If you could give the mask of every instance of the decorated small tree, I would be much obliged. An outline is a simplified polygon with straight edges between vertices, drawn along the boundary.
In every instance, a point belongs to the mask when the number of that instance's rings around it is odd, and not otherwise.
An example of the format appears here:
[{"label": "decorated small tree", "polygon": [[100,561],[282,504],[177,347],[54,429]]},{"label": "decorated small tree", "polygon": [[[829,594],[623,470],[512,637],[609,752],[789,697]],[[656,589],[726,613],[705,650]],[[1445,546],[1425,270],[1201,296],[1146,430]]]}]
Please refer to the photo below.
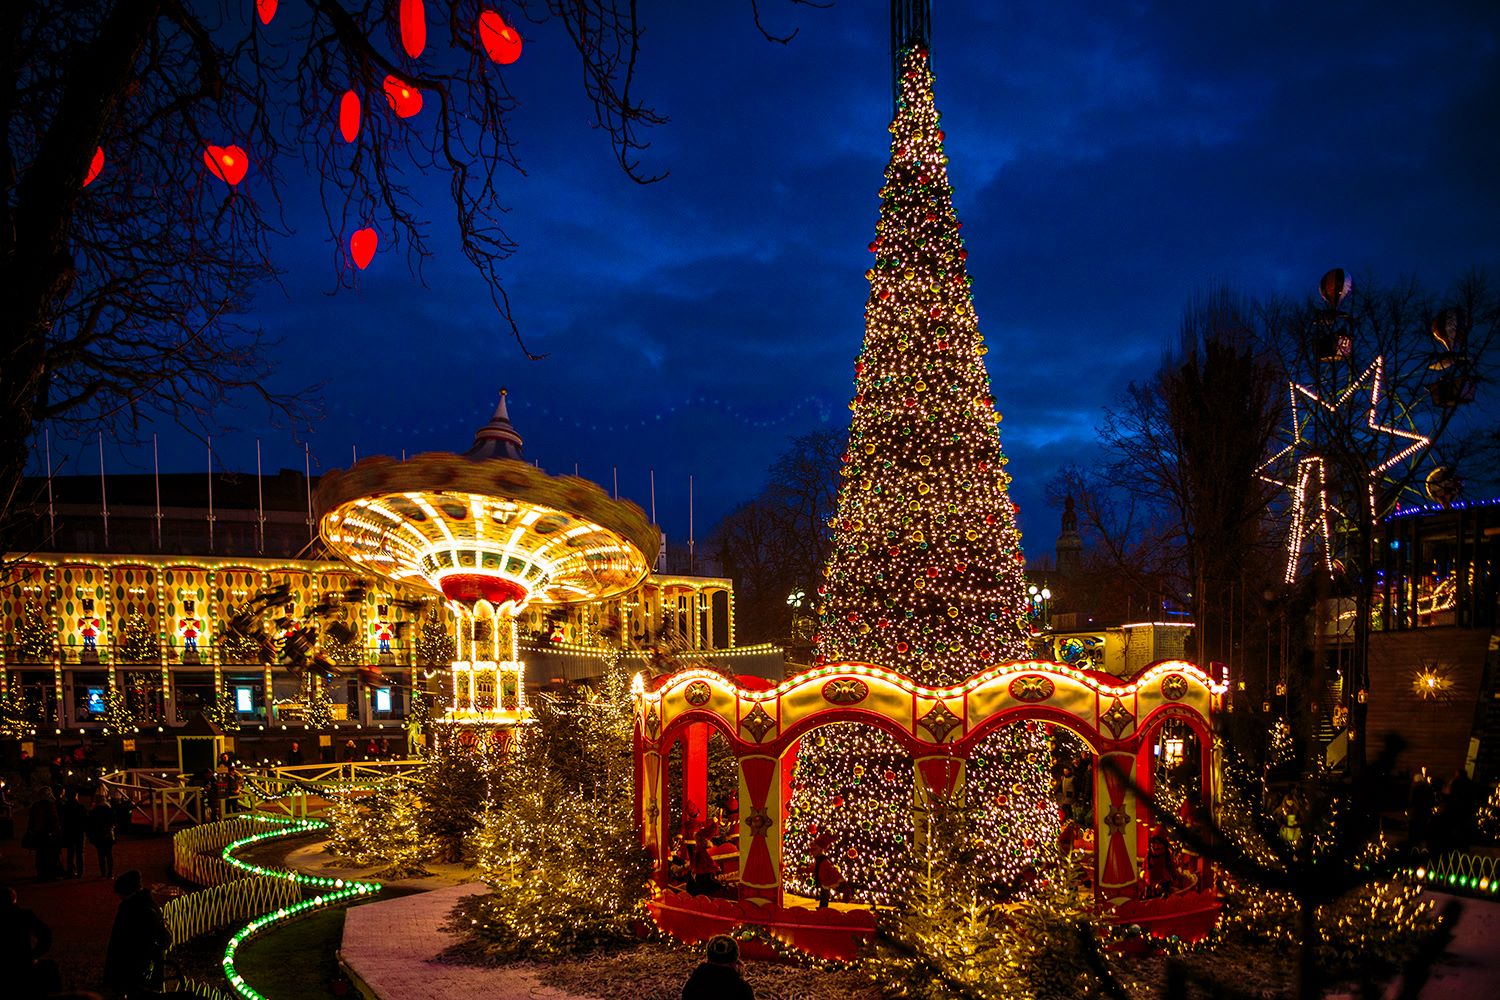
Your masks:
[{"label": "decorated small tree", "polygon": [[326,687],[320,687],[317,691],[310,694],[305,703],[304,722],[306,727],[310,730],[321,732],[331,730],[334,724],[332,701]]},{"label": "decorated small tree", "polygon": [[40,603],[36,601],[27,601],[22,607],[21,618],[16,631],[17,662],[25,664],[43,664],[52,662],[56,637],[56,626],[46,615]]},{"label": "decorated small tree", "polygon": [[633,939],[633,926],[641,917],[652,864],[639,842],[632,817],[631,705],[618,654],[609,657],[599,692],[543,699],[536,709],[534,724],[520,733],[500,773],[498,805],[485,812],[469,846],[493,892],[467,898],[454,913],[454,928],[469,935],[491,957],[551,958]]},{"label": "decorated small tree", "polygon": [[121,657],[123,662],[135,664],[153,663],[159,660],[160,656],[159,638],[147,619],[139,610],[132,610],[127,617],[121,631]]},{"label": "decorated small tree", "polygon": [[963,810],[954,809],[932,814],[929,820],[931,833],[915,853],[900,898],[900,906],[885,917],[867,969],[887,996],[930,999],[1007,1000],[1014,998],[1068,998],[1097,995],[1093,988],[1100,976],[1113,979],[1096,934],[1099,918],[1089,909],[1087,895],[1076,882],[1063,876],[1037,886],[1025,902],[1004,904],[988,884],[984,847]]},{"label": "decorated small tree", "polygon": [[421,830],[423,803],[416,789],[404,783],[393,788],[383,787],[373,795],[369,816],[374,833],[367,845],[367,852],[377,855],[385,865],[378,874],[385,878],[411,878],[431,874],[422,863],[431,856],[432,845]]},{"label": "decorated small tree", "polygon": [[439,611],[432,609],[424,617],[416,643],[417,660],[421,665],[445,667],[453,661],[455,649],[454,641],[446,628]]},{"label": "decorated small tree", "polygon": [[240,729],[241,725],[233,693],[223,691],[203,709],[205,717],[225,732],[234,732]]},{"label": "decorated small tree", "polygon": [[490,749],[492,741],[477,739],[466,745],[461,737],[468,734],[457,731],[457,727],[447,727],[437,735],[435,750],[429,757],[421,789],[422,809],[419,825],[423,834],[431,844],[436,858],[445,861],[458,861],[464,856],[464,841],[478,826],[481,811],[486,802],[494,774],[496,756]]},{"label": "decorated small tree", "polygon": [[0,697],[0,735],[6,738],[21,739],[34,734],[38,723],[39,707],[27,695],[25,689],[19,686],[10,686]]},{"label": "decorated small tree", "polygon": [[129,708],[125,694],[117,686],[111,686],[106,693],[104,699],[104,710],[102,714],[103,729],[104,735],[123,737],[131,736],[137,732],[138,726],[134,713]]}]

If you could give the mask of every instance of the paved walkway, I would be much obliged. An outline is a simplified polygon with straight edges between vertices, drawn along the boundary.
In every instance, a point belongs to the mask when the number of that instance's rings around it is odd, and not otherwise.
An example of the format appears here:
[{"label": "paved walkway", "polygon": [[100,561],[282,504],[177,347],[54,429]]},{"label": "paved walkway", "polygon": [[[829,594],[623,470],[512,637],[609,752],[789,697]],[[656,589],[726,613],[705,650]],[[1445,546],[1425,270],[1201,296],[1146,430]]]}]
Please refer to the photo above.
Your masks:
[{"label": "paved walkway", "polygon": [[454,998],[483,997],[487,1000],[599,1000],[574,995],[542,984],[534,970],[515,967],[480,967],[445,963],[434,960],[443,950],[460,940],[458,935],[441,930],[454,906],[464,897],[489,890],[480,883],[469,883],[351,908],[346,915],[341,952],[342,963],[381,1000],[450,1000]]}]

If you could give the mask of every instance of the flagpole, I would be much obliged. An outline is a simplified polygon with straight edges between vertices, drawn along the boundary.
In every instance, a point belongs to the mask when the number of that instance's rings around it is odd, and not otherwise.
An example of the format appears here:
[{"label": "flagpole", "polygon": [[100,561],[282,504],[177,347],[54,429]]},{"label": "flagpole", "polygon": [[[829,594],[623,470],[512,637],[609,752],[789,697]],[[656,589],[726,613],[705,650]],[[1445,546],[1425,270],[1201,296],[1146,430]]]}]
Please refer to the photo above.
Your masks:
[{"label": "flagpole", "polygon": [[613,476],[613,496],[617,501],[619,497],[618,486],[618,471],[617,466],[612,468]]},{"label": "flagpole", "polygon": [[103,525],[104,546],[107,552],[109,548],[109,514],[107,504],[107,494],[104,463],[104,455],[101,430],[98,434],[99,470],[101,490],[101,514]]},{"label": "flagpole", "polygon": [[210,553],[214,552],[214,524],[215,518],[213,510],[212,470],[213,456],[211,434],[206,439],[208,460],[207,471],[208,499],[208,511],[206,519],[208,524],[209,546]]},{"label": "flagpole", "polygon": [[159,473],[159,462],[158,435],[153,432],[153,470],[155,494],[155,513],[158,550],[163,547],[163,533]]},{"label": "flagpole", "polygon": [[305,484],[307,509],[306,522],[309,532],[309,539],[313,539],[313,524],[310,477],[310,454],[309,445],[305,443],[304,448],[305,472],[304,480]]},{"label": "flagpole", "polygon": [[695,544],[694,535],[694,484],[693,477],[690,473],[689,483],[690,489],[690,525],[689,548],[689,575],[693,575],[695,569],[694,556],[694,548]]},{"label": "flagpole", "polygon": [[657,522],[656,503],[654,481],[654,468],[650,470],[650,492],[651,514],[651,522],[656,525]]},{"label": "flagpole", "polygon": [[55,509],[53,493],[53,470],[50,449],[50,428],[44,428],[44,433],[47,467],[47,477],[49,528],[49,545],[55,538],[56,533],[55,518]]},{"label": "flagpole", "polygon": [[256,440],[257,472],[257,497],[258,549],[258,554],[264,554],[265,548],[265,520],[263,501],[262,470],[261,445],[260,439]]}]

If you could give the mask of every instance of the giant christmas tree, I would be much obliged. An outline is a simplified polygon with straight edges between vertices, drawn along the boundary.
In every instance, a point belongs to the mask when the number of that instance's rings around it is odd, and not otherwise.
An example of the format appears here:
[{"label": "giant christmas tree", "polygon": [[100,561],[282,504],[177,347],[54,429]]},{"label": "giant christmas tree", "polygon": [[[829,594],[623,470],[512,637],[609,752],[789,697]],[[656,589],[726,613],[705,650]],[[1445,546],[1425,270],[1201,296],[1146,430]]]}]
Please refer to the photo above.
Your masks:
[{"label": "giant christmas tree", "polygon": [[[1022,552],[995,409],[950,187],[927,52],[915,44],[901,51],[890,159],[875,238],[863,350],[856,359],[850,435],[833,525],[834,543],[819,593],[818,662],[861,661],[889,667],[931,686],[956,684],[994,662],[1023,658],[1029,650]],[[808,864],[808,842],[821,831],[833,834],[835,859],[864,897],[890,898],[912,836],[912,763],[875,729],[846,724],[818,731],[803,741],[794,773],[794,796],[784,844],[791,873]],[[1055,844],[1056,814],[1050,799],[1046,735],[1040,726],[1005,728],[979,747],[969,762],[965,802],[985,831],[993,853],[982,862],[994,881],[1010,888],[1024,883]]]}]

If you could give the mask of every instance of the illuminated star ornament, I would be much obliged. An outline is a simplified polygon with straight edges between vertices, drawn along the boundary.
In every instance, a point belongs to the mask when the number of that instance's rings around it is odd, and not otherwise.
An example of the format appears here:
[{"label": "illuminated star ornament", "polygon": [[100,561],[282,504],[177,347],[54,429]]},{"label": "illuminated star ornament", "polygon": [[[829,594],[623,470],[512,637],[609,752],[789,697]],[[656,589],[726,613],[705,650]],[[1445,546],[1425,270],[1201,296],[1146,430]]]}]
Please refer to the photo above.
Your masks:
[{"label": "illuminated star ornament", "polygon": [[1382,422],[1379,416],[1384,375],[1384,357],[1378,357],[1331,400],[1322,398],[1313,387],[1289,382],[1292,441],[1263,465],[1258,473],[1263,481],[1285,488],[1291,495],[1285,582],[1293,583],[1308,543],[1321,535],[1323,566],[1331,575],[1333,568],[1330,522],[1351,520],[1342,506],[1359,500],[1338,495],[1336,481],[1330,490],[1329,460],[1318,447],[1316,425],[1341,427],[1347,433],[1364,434],[1373,445],[1365,453],[1379,454],[1378,440],[1388,439],[1386,456],[1370,467],[1365,477],[1363,502],[1367,505],[1366,517],[1376,518],[1376,486],[1388,471],[1429,446],[1430,438],[1413,430]]}]

